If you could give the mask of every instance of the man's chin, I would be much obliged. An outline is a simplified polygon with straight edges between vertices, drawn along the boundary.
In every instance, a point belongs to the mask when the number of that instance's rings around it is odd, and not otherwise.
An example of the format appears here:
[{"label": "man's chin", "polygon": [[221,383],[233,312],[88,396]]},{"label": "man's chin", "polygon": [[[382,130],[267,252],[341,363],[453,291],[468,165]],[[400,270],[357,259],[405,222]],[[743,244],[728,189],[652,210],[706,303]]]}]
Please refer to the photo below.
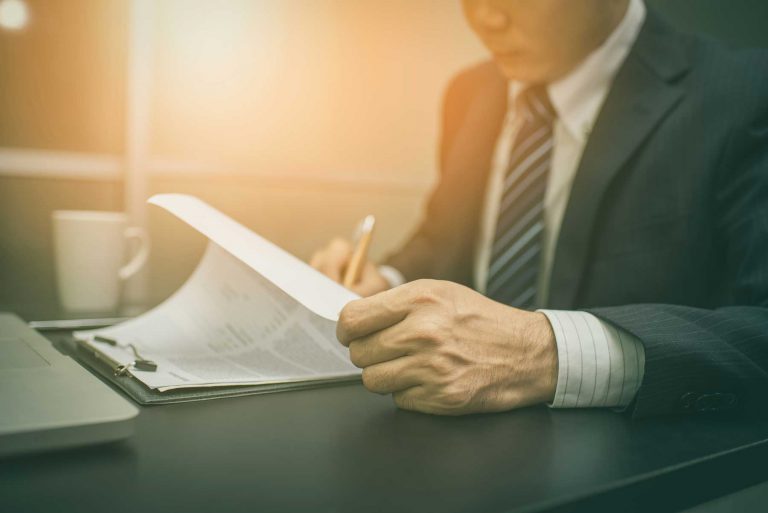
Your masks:
[{"label": "man's chin", "polygon": [[546,67],[521,62],[517,60],[513,62],[508,59],[494,57],[494,60],[498,68],[507,80],[529,84],[544,83],[549,82],[553,79],[552,75]]}]

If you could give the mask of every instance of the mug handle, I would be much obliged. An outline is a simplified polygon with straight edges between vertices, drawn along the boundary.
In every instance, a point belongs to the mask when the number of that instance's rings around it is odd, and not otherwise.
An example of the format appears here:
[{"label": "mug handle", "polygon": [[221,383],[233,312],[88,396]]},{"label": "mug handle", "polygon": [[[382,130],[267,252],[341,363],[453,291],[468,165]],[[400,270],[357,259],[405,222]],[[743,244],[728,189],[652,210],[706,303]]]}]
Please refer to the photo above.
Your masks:
[{"label": "mug handle", "polygon": [[134,239],[139,240],[139,246],[137,251],[133,258],[124,266],[120,269],[118,275],[121,280],[126,280],[138,272],[146,263],[148,259],[150,251],[150,240],[145,230],[140,227],[127,227],[124,233],[125,238],[129,240]]}]

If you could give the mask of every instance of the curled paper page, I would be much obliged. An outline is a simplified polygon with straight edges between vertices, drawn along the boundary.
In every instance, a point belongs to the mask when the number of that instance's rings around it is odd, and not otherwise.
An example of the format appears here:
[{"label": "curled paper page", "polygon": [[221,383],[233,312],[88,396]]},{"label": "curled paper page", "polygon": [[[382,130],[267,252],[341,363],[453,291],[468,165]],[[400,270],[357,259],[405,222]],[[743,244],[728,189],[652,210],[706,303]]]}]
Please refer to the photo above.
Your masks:
[{"label": "curled paper page", "polygon": [[345,304],[359,296],[318,272],[299,259],[270,242],[198,199],[191,196],[180,194],[159,194],[150,198],[148,202],[165,209],[185,222],[268,280],[314,313],[332,321],[337,321],[339,313]]}]

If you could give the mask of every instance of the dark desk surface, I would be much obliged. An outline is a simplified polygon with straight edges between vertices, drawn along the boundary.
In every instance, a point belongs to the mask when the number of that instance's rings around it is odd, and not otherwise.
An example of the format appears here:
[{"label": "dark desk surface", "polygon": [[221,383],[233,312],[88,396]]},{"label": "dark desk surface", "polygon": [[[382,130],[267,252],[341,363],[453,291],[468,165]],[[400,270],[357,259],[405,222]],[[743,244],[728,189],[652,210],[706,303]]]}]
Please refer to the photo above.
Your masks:
[{"label": "dark desk surface", "polygon": [[357,384],[331,388],[142,408],[133,439],[118,443],[0,460],[0,510],[12,512],[49,511],[185,511],[189,512],[266,511],[409,511],[474,512],[523,511],[676,510],[768,479],[768,421],[735,421],[700,418],[662,419],[635,422],[610,411],[552,411],[543,407],[508,413],[451,418],[398,411],[389,398],[370,394]]}]

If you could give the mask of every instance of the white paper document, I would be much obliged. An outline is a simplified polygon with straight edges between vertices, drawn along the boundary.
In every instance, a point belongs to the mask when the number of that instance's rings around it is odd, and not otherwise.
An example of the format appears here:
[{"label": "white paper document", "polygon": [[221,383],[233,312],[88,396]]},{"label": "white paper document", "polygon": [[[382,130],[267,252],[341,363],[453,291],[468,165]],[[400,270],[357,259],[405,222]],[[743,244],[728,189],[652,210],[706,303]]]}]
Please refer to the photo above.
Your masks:
[{"label": "white paper document", "polygon": [[[163,391],[187,387],[238,385],[355,379],[361,372],[349,362],[348,350],[337,341],[335,333],[338,314],[347,302],[359,297],[316,271],[298,259],[197,199],[186,195],[166,194],[152,197],[150,202],[169,211],[209,238],[209,245],[199,265],[184,285],[165,302],[141,316],[109,328],[75,333],[78,339],[118,364],[127,364],[139,358],[157,363],[156,371],[131,370],[131,374],[152,389]],[[116,347],[95,339],[96,334],[115,341]]]}]

